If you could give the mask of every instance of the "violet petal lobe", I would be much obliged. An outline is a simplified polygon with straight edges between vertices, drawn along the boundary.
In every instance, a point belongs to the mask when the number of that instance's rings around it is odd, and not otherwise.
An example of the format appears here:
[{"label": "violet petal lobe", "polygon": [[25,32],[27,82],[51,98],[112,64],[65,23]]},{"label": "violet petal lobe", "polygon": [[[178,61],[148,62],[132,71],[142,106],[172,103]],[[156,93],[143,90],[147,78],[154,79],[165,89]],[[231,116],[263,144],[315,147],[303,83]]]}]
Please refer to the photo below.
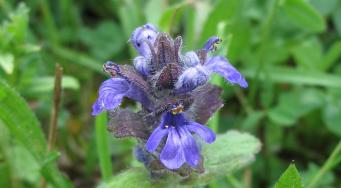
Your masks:
[{"label": "violet petal lobe", "polygon": [[112,110],[116,108],[121,102],[124,95],[129,89],[129,85],[128,84],[124,79],[116,78],[112,78],[103,82],[99,90],[99,96],[97,100],[93,106],[93,110],[92,115],[96,115],[100,113],[104,110]]},{"label": "violet petal lobe", "polygon": [[203,66],[199,65],[197,65],[197,66],[186,69],[180,76],[178,80],[175,85],[176,90],[180,91],[181,92],[185,92],[190,91],[206,83],[209,78],[209,73]]},{"label": "violet petal lobe", "polygon": [[221,56],[216,56],[208,59],[207,64],[206,62],[205,66],[209,71],[220,74],[222,76],[228,81],[233,84],[237,84],[244,88],[248,87],[248,84],[245,79],[243,75],[235,68],[228,62],[228,60]]},{"label": "violet petal lobe", "polygon": [[200,159],[200,155],[199,150],[197,144],[194,139],[190,132],[187,129],[185,125],[184,124],[182,128],[181,126],[178,130],[179,136],[180,134],[182,148],[185,156],[186,164],[187,162],[190,166],[195,167],[199,164]]},{"label": "violet petal lobe", "polygon": [[139,54],[147,58],[148,57],[149,58],[151,54],[150,48],[149,47],[146,42],[146,41],[150,41],[152,45],[155,42],[158,32],[156,29],[156,27],[150,24],[146,24],[142,26],[135,29],[132,34],[130,38],[130,40],[135,48]]},{"label": "violet petal lobe", "polygon": [[187,52],[186,51],[185,55],[182,56],[181,59],[184,64],[184,66],[188,67],[192,67],[198,65],[200,62],[200,60],[197,54],[195,53],[197,52],[191,51]]},{"label": "violet petal lobe", "polygon": [[118,106],[119,106],[122,101],[123,97],[127,97],[137,101],[143,104],[149,104],[149,101],[144,92],[140,90],[133,85],[128,82],[124,79],[120,78],[110,78],[102,83],[99,90],[99,96],[97,100],[93,106],[93,110],[92,115],[97,115],[103,111],[104,110],[113,110]]},{"label": "violet petal lobe", "polygon": [[137,71],[144,76],[147,76],[149,73],[149,68],[148,61],[145,57],[141,56],[136,56],[138,57],[134,58],[134,66]]},{"label": "violet petal lobe", "polygon": [[208,127],[195,122],[190,122],[187,126],[187,127],[189,131],[194,133],[198,135],[204,140],[208,143],[213,143],[215,140],[216,136],[214,132],[209,128]]},{"label": "violet petal lobe", "polygon": [[155,151],[162,140],[168,133],[168,129],[165,129],[161,127],[163,126],[158,126],[153,132],[148,139],[146,143],[146,147],[147,151],[152,152],[154,152]]},{"label": "violet petal lobe", "polygon": [[175,127],[169,127],[169,132],[165,146],[164,146],[160,155],[160,159],[163,164],[169,169],[177,169],[181,167],[185,162],[185,155],[182,146],[180,136]]}]

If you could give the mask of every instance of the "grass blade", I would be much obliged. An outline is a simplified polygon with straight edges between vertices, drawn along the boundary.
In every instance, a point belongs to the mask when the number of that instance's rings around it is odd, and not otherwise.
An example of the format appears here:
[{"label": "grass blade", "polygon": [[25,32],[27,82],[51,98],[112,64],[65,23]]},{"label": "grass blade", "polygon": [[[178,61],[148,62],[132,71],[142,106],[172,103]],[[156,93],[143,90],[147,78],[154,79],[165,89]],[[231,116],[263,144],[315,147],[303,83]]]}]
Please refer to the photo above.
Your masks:
[{"label": "grass blade", "polygon": [[109,148],[108,138],[107,133],[108,135],[107,128],[107,117],[105,113],[102,113],[96,117],[95,128],[96,126],[96,141],[97,151],[99,159],[100,164],[100,168],[103,179],[105,181],[109,180],[112,175],[112,166],[110,153]]}]

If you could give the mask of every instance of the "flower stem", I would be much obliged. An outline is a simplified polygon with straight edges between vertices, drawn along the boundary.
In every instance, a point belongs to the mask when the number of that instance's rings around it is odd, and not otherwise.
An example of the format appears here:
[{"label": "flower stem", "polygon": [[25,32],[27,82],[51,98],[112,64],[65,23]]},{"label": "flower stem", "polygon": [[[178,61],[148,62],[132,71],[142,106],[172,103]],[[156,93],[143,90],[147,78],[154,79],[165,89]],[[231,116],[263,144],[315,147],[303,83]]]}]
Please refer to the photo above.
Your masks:
[{"label": "flower stem", "polygon": [[109,148],[107,132],[106,127],[107,121],[107,117],[105,113],[102,113],[96,117],[95,125],[96,133],[96,144],[97,150],[100,166],[100,170],[104,181],[105,181],[109,180],[112,175],[112,163]]},{"label": "flower stem", "polygon": [[51,116],[49,132],[48,141],[48,151],[54,150],[53,149],[56,141],[56,137],[59,109],[61,98],[62,78],[62,74],[63,70],[61,66],[58,64],[56,64],[55,77],[54,87],[53,106],[51,112]]},{"label": "flower stem", "polygon": [[316,184],[326,172],[330,170],[335,166],[338,164],[335,161],[341,162],[337,159],[340,157],[341,153],[341,141],[340,141],[335,148],[330,156],[319,171],[313,178],[311,182],[308,184],[307,188],[312,188],[316,186]]},{"label": "flower stem", "polygon": [[[48,141],[48,145],[47,152],[49,152],[53,150],[55,145],[56,139],[57,129],[59,109],[61,99],[62,83],[62,74],[63,70],[61,66],[58,64],[56,64],[55,76],[54,87],[53,106],[52,106],[50,123],[49,130]],[[47,187],[47,183],[45,179],[42,179],[40,183],[40,187],[43,188]]]}]

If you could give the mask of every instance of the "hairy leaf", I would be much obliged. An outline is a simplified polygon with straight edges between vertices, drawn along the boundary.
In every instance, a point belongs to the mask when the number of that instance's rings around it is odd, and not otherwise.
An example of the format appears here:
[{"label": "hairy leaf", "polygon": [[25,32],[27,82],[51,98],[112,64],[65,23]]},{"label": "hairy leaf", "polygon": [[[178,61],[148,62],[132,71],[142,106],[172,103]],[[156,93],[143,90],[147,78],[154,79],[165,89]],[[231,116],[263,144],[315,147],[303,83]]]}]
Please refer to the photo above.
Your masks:
[{"label": "hairy leaf", "polygon": [[254,155],[260,150],[260,142],[254,137],[248,134],[235,131],[230,131],[226,133],[218,136],[216,141],[210,145],[204,145],[203,152],[206,171],[203,174],[190,176],[189,178],[183,179],[175,175],[170,174],[166,177],[164,177],[160,180],[152,180],[145,169],[141,168],[136,168],[127,170],[114,177],[107,183],[103,183],[100,188],[132,187],[146,188],[167,187],[171,187],[183,185],[193,186],[206,184],[215,177],[229,174],[243,167],[253,161],[255,157]]}]

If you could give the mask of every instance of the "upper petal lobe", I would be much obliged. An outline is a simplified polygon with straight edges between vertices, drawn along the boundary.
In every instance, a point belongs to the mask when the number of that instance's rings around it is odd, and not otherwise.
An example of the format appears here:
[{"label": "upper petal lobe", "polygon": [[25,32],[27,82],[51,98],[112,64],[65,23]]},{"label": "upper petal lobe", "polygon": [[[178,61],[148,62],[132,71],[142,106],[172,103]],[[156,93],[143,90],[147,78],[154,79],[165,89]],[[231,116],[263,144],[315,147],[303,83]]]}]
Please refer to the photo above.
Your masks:
[{"label": "upper petal lobe", "polygon": [[111,78],[103,82],[99,90],[99,96],[97,100],[93,106],[93,110],[92,115],[96,115],[100,113],[104,110],[113,110],[118,106],[119,106],[122,101],[123,97],[128,97],[132,99],[147,105],[149,104],[149,101],[144,92],[140,90],[130,83],[124,79],[120,78]]},{"label": "upper petal lobe", "polygon": [[243,75],[235,68],[228,62],[228,60],[221,56],[214,56],[216,57],[209,58],[205,66],[209,71],[220,74],[222,76],[228,81],[233,84],[237,84],[244,88],[248,87],[248,84],[245,79]]}]

